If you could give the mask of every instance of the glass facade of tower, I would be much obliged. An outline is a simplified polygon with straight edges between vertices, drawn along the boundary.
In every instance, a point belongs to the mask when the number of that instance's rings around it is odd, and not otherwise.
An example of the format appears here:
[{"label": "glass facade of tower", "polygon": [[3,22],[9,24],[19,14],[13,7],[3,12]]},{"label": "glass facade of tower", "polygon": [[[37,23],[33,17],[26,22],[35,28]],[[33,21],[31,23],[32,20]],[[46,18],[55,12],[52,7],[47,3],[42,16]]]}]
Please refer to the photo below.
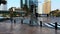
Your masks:
[{"label": "glass facade of tower", "polygon": [[30,5],[35,4],[37,6],[38,4],[38,0],[29,0],[29,3]]},{"label": "glass facade of tower", "polygon": [[24,3],[25,4],[29,7],[31,5],[35,4],[37,7],[38,3],[37,4],[38,0],[21,0],[21,5],[22,7]]},{"label": "glass facade of tower", "polygon": [[21,5],[21,9],[23,6],[23,0],[20,0]]},{"label": "glass facade of tower", "polygon": [[20,0],[21,4],[21,8],[25,5],[23,4],[28,5],[29,1],[30,0]]},{"label": "glass facade of tower", "polygon": [[0,10],[5,10],[3,11],[7,10],[7,1],[5,0],[0,0]]}]

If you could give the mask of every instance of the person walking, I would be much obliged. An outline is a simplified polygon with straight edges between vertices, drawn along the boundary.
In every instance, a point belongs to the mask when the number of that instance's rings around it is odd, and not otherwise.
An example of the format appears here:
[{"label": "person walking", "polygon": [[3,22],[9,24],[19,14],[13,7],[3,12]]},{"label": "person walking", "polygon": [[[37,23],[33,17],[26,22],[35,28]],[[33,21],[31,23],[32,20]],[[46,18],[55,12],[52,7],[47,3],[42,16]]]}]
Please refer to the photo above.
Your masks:
[{"label": "person walking", "polygon": [[16,19],[14,19],[14,24],[16,24]]}]

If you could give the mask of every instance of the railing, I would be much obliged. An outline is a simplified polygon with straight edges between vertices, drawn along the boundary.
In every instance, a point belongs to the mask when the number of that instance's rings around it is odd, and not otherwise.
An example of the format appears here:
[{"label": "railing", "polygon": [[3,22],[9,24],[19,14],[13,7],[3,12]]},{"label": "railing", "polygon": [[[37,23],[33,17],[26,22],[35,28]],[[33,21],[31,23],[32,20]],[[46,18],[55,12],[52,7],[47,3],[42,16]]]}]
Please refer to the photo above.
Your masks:
[{"label": "railing", "polygon": [[[59,29],[60,30],[60,24],[56,22],[55,23],[43,23],[43,21],[40,21],[40,25],[39,25],[39,23],[37,24],[37,23],[36,24],[33,22],[32,24],[31,21],[29,20],[29,24],[28,24],[28,22],[25,23],[29,25],[32,25],[32,26],[40,26],[40,27],[46,27],[57,30]],[[24,19],[23,20],[21,20],[21,23],[24,24]],[[35,24],[35,25],[34,25]]]}]

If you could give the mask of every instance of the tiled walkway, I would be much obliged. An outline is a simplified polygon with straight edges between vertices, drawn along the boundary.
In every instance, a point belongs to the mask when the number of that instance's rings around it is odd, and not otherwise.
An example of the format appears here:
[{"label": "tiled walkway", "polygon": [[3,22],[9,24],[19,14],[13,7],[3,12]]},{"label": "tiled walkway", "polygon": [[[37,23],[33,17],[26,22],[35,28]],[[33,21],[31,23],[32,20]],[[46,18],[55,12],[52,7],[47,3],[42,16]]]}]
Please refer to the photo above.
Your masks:
[{"label": "tiled walkway", "polygon": [[[17,20],[16,24],[10,22],[10,20],[5,20],[7,21],[0,22],[0,34],[60,34],[60,30],[56,30],[51,28],[46,27],[34,26],[30,26],[25,24],[21,24],[21,22],[20,18],[16,18]],[[27,17],[25,20],[28,19]],[[23,21],[26,22],[28,21]]]},{"label": "tiled walkway", "polygon": [[25,24],[19,24],[18,23],[16,24],[11,23],[13,24],[10,23],[6,23],[2,22],[1,24],[0,22],[0,34],[60,34],[60,30],[57,30],[56,32],[56,30],[45,27],[34,26],[30,26]]}]

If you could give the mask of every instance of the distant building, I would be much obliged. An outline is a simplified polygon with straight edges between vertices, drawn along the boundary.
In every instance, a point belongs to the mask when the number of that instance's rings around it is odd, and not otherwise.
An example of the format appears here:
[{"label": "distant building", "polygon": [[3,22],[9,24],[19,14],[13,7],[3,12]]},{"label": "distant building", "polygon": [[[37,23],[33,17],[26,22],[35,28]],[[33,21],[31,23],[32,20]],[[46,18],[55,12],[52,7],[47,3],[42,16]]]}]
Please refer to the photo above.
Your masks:
[{"label": "distant building", "polygon": [[25,5],[29,5],[28,4],[27,2],[30,0],[20,0],[20,4],[22,9],[25,3]]},{"label": "distant building", "polygon": [[22,8],[25,3],[29,8],[30,5],[35,4],[37,0],[20,0],[21,5],[20,3],[21,6]]},{"label": "distant building", "polygon": [[[26,4],[30,9],[31,7],[29,6],[34,5],[38,6],[36,8],[37,10],[35,11],[39,14],[49,14],[51,10],[51,0],[22,0],[21,6],[22,4]],[[24,2],[23,3],[23,1],[24,1]]]},{"label": "distant building", "polygon": [[5,0],[0,0],[0,11],[7,11],[7,1]]},{"label": "distant building", "polygon": [[26,12],[27,11],[22,10],[24,9],[14,7],[10,7],[12,8],[9,8],[10,13],[16,13],[16,16],[24,16]]},{"label": "distant building", "polygon": [[8,9],[10,10],[8,11],[19,12],[27,12],[22,9],[14,7],[12,7]]},{"label": "distant building", "polygon": [[21,5],[20,3],[22,9],[23,5],[23,0],[20,0]]},{"label": "distant building", "polygon": [[11,11],[14,11],[14,13],[17,9],[17,11],[22,9],[14,7],[12,7],[8,9]]},{"label": "distant building", "polygon": [[43,14],[43,4],[44,0],[38,0],[38,8],[37,13],[39,14]]},{"label": "distant building", "polygon": [[44,15],[45,14],[49,14],[51,10],[51,0],[45,0],[43,6]]}]

